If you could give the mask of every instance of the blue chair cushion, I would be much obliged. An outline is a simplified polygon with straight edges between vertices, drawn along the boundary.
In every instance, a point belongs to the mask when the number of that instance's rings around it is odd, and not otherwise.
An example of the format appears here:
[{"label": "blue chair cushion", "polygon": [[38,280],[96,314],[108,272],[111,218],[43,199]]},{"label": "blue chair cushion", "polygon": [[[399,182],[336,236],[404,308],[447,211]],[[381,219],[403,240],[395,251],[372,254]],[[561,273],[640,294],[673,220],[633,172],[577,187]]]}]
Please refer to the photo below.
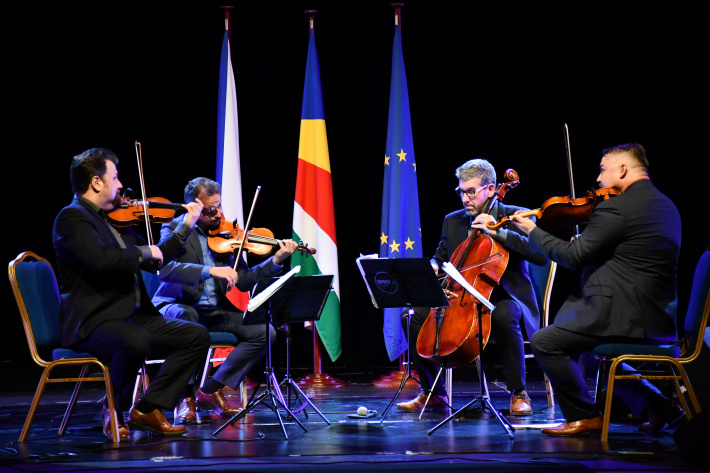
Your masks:
[{"label": "blue chair cushion", "polygon": [[635,344],[613,343],[599,345],[593,349],[593,354],[608,357],[614,357],[624,355],[642,355],[665,356],[676,358],[680,356],[681,350],[679,346],[673,345],[655,345]]},{"label": "blue chair cushion", "polygon": [[52,350],[52,359],[56,361],[62,359],[87,358],[95,358],[95,356],[89,353],[81,352],[77,352],[71,349],[65,348],[60,348]]},{"label": "blue chair cushion", "polygon": [[210,337],[212,345],[235,345],[239,342],[235,334],[228,332],[209,332]]}]

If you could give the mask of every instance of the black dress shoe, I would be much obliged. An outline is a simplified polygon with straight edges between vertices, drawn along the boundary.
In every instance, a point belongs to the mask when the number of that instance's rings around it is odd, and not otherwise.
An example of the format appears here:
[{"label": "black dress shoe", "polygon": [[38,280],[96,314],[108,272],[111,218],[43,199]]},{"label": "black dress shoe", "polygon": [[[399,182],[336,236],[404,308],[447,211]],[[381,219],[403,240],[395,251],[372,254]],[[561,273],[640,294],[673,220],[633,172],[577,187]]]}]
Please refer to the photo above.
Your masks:
[{"label": "black dress shoe", "polygon": [[656,433],[663,429],[667,425],[672,425],[685,416],[685,412],[677,402],[673,400],[669,400],[663,404],[661,408],[654,410],[649,410],[649,421],[639,425],[639,430],[648,433]]}]

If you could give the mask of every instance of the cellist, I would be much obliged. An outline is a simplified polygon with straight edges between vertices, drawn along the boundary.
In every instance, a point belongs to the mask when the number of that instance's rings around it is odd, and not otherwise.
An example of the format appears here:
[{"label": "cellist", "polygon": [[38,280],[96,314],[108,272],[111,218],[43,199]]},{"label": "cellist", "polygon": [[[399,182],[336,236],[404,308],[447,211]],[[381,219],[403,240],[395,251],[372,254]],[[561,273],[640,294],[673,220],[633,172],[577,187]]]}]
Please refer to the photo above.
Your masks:
[{"label": "cellist", "polygon": [[[491,300],[496,306],[491,318],[491,336],[495,341],[505,372],[507,390],[511,393],[510,414],[521,416],[531,415],[533,411],[530,399],[526,392],[526,381],[524,360],[523,329],[529,338],[539,327],[540,315],[528,269],[528,261],[538,265],[547,264],[547,259],[539,254],[529,251],[527,237],[514,226],[498,230],[489,230],[485,225],[524,208],[504,204],[494,198],[496,191],[496,173],[493,165],[483,159],[474,159],[466,162],[455,171],[459,186],[455,190],[462,200],[463,208],[447,215],[444,219],[440,241],[431,263],[437,273],[445,261],[450,261],[455,250],[473,232],[482,231],[489,235],[509,252],[509,262],[498,286],[493,289]],[[438,407],[448,405],[448,397],[441,382],[432,387],[438,368],[429,360],[417,354],[417,338],[430,311],[428,307],[416,308],[410,322],[410,356],[413,360],[422,386],[422,392],[412,400],[397,404],[398,409],[406,411],[420,410],[424,406],[428,393],[432,393],[426,408]]]}]

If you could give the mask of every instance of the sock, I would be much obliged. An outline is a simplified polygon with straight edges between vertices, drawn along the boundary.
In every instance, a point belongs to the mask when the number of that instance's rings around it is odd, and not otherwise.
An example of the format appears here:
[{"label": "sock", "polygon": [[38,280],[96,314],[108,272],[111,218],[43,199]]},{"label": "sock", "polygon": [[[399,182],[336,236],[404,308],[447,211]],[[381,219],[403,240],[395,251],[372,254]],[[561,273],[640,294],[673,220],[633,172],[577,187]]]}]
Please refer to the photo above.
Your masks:
[{"label": "sock", "polygon": [[153,412],[154,410],[158,409],[158,407],[151,403],[141,399],[134,405],[135,409],[144,414]]},{"label": "sock", "polygon": [[224,385],[217,381],[213,378],[211,378],[202,386],[201,390],[205,393],[208,394],[212,394],[223,387]]}]

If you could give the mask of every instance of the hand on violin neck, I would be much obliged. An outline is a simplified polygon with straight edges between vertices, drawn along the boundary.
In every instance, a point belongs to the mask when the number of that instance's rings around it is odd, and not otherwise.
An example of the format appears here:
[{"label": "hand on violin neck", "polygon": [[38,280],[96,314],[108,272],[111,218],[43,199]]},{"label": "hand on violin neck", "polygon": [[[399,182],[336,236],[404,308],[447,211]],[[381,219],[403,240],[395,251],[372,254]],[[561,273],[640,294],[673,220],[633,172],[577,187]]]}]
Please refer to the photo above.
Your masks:
[{"label": "hand on violin neck", "polygon": [[517,215],[523,211],[519,211],[511,217],[511,220],[515,226],[527,235],[529,235],[537,226],[535,222],[531,218]]},{"label": "hand on violin neck", "polygon": [[204,207],[203,203],[199,199],[195,199],[195,201],[190,203],[182,204],[182,205],[187,211],[184,221],[184,224],[193,229],[201,214]]},{"label": "hand on violin neck", "polygon": [[232,267],[228,266],[215,266],[210,268],[210,276],[216,278],[223,279],[228,282],[229,286],[236,286],[238,278],[238,274]]},{"label": "hand on violin neck", "polygon": [[273,262],[278,265],[282,265],[282,263],[296,251],[298,247],[297,243],[291,239],[286,240],[278,240],[279,249],[276,253],[273,258]]}]

